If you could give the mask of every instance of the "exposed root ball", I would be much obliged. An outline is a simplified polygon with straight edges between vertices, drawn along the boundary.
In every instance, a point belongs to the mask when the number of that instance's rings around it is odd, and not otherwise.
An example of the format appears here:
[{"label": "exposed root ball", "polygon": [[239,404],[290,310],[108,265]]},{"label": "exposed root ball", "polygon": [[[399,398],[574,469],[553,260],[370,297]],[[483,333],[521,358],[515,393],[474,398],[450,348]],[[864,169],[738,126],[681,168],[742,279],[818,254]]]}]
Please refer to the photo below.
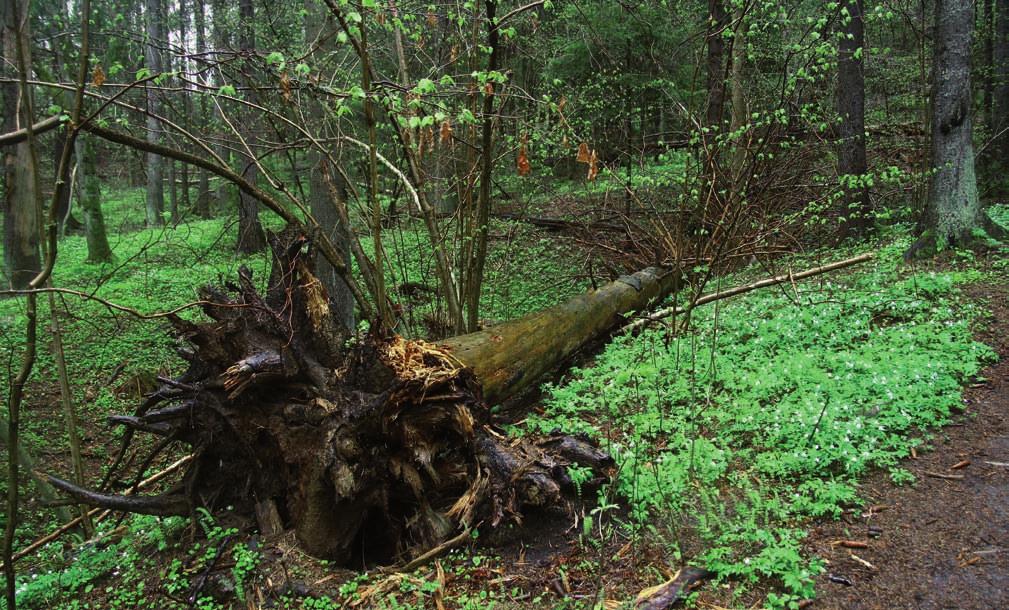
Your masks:
[{"label": "exposed root ball", "polygon": [[565,467],[573,462],[605,471],[613,465],[609,458],[582,440],[558,435],[542,439],[510,439],[493,430],[477,379],[441,347],[396,336],[371,336],[350,349],[331,317],[326,293],[312,272],[301,236],[273,237],[274,269],[265,299],[256,292],[249,270],[242,269],[230,296],[210,287],[203,290],[209,323],[196,324],[177,318],[172,323],[189,346],[180,352],[191,365],[179,379],[165,382],[132,416],[111,418],[128,429],[126,444],[134,432],[152,433],[191,445],[195,454],[180,486],[163,496],[122,504],[121,497],[95,494],[60,481],[57,485],[84,502],[158,514],[189,512],[201,505],[213,510],[228,506],[258,519],[264,533],[292,527],[306,552],[340,562],[388,562],[406,558],[441,542],[462,528],[519,519],[522,507],[563,505],[562,490],[570,486]]}]

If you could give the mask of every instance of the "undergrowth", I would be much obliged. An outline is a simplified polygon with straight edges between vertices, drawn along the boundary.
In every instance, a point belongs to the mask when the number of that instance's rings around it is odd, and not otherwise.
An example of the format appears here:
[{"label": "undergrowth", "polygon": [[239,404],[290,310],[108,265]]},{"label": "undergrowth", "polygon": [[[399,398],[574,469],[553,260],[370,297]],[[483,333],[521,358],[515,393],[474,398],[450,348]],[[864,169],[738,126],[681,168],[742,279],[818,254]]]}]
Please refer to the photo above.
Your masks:
[{"label": "undergrowth", "polygon": [[869,468],[887,468],[896,484],[914,479],[899,464],[912,448],[928,442],[930,427],[942,425],[960,408],[960,386],[995,356],[990,348],[971,339],[970,321],[979,313],[976,306],[958,300],[959,285],[981,279],[979,270],[914,272],[897,264],[909,242],[903,238],[880,249],[876,260],[851,272],[760,291],[700,308],[693,315],[689,331],[675,337],[662,327],[614,340],[588,369],[572,370],[567,381],[547,387],[546,411],[525,421],[524,430],[585,433],[599,440],[618,460],[619,473],[612,487],[600,491],[600,505],[612,503],[614,493],[631,507],[624,526],[633,533],[647,530],[668,542],[671,557],[679,552],[687,534],[700,538],[702,548],[692,561],[717,573],[723,582],[734,582],[739,592],[760,581],[778,583],[767,604],[787,607],[813,595],[813,577],[823,562],[803,552],[804,522],[813,517],[834,516],[859,503],[855,485]]}]

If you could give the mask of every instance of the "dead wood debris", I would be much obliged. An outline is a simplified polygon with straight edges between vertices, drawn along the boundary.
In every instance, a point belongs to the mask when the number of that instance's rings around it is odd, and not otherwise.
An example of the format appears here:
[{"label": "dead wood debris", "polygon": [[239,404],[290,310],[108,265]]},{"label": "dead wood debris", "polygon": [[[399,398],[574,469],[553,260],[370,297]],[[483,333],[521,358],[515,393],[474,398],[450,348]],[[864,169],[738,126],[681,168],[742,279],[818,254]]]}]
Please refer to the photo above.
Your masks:
[{"label": "dead wood debris", "polygon": [[565,491],[574,490],[566,468],[574,464],[593,468],[601,481],[613,467],[613,461],[586,440],[557,434],[543,438],[510,439],[494,431],[476,376],[442,347],[393,335],[371,335],[352,344],[330,314],[328,297],[313,272],[306,237],[284,232],[270,237],[275,258],[267,292],[260,295],[249,269],[240,268],[237,284],[200,290],[209,322],[196,323],[176,317],[170,319],[183,345],[178,352],[190,365],[179,379],[163,381],[132,415],[109,418],[111,424],[125,427],[124,443],[107,484],[121,486],[127,464],[120,464],[135,433],[151,433],[192,447],[193,457],[178,485],[158,496],[126,496],[82,489],[54,478],[53,483],[77,501],[116,510],[160,515],[191,514],[198,506],[214,510],[230,506],[251,520],[258,514],[262,532],[293,529],[304,551],[340,563],[393,563],[424,555],[479,523],[495,526],[507,521],[520,521],[524,508],[566,508]]}]

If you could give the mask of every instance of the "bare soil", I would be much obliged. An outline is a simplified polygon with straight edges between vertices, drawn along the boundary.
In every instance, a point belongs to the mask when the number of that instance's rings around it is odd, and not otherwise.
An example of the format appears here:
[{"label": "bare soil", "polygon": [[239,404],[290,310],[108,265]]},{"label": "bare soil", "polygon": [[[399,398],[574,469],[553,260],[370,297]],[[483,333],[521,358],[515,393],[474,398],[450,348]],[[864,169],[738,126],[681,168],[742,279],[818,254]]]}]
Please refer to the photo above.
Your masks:
[{"label": "bare soil", "polygon": [[[1009,286],[976,286],[967,292],[971,299],[986,301],[993,315],[977,331],[978,338],[996,349],[1002,358],[964,391],[963,411],[950,426],[935,431],[930,451],[922,451],[902,465],[916,477],[915,484],[896,487],[886,472],[873,473],[859,488],[867,507],[849,512],[839,521],[819,524],[810,531],[809,549],[829,561],[826,571],[817,579],[817,596],[812,609],[954,609],[963,610],[1009,608]],[[842,540],[868,543],[866,548],[847,548],[837,543]]]}]

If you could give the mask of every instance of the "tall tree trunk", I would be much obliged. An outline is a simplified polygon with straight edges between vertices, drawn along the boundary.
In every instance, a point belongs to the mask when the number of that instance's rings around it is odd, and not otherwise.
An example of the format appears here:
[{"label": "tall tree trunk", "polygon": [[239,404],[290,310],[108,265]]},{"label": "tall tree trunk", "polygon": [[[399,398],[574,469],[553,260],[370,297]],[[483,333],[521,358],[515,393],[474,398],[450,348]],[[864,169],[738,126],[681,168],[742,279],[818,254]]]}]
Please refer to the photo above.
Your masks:
[{"label": "tall tree trunk", "polygon": [[[188,0],[179,0],[178,7],[179,23],[179,39],[183,53],[179,60],[178,67],[183,74],[188,73],[187,56],[188,52],[187,43],[189,24]],[[178,174],[180,182],[178,206],[187,214],[191,211],[190,192],[190,178],[189,165],[184,163],[179,166]],[[192,97],[188,84],[183,81],[181,86],[183,87],[183,123],[189,129],[194,123]],[[177,223],[179,219],[177,218],[172,221]],[[186,148],[190,149],[187,143]]]},{"label": "tall tree trunk", "polygon": [[934,45],[931,160],[932,174],[925,211],[919,224],[920,237],[908,252],[907,256],[926,256],[953,246],[969,246],[977,241],[980,233],[987,231],[991,236],[1002,236],[1005,232],[990,221],[980,205],[975,174],[971,118],[972,106],[970,78],[971,46],[974,22],[974,6],[970,0],[937,0]]},{"label": "tall tree trunk", "polygon": [[[165,26],[161,0],[146,0],[145,13],[147,43],[145,47],[145,61],[147,69],[154,75],[163,72],[163,55],[160,46],[165,43]],[[146,153],[146,222],[148,226],[158,226],[163,224],[164,193],[163,174],[163,160],[158,154]],[[147,107],[149,114],[146,121],[147,131],[147,140],[153,144],[161,144],[161,125],[159,120],[153,116],[160,114],[161,104],[158,93],[149,89],[147,93]]]},{"label": "tall tree trunk", "polygon": [[[307,155],[310,174],[309,185],[309,201],[311,213],[345,260],[350,262],[350,229],[341,221],[323,174],[328,170],[336,185],[335,193],[346,200],[346,186],[334,168],[325,167],[328,162],[320,152],[312,146]],[[339,324],[349,332],[356,329],[355,301],[348,285],[321,253],[317,252],[315,259],[318,278],[326,289],[330,299],[330,310]],[[334,40],[336,27],[328,11],[322,11],[320,2],[309,0],[305,3],[306,15],[304,27],[306,45],[317,44],[316,50],[323,54],[333,50],[328,41]],[[322,134],[324,123],[321,119],[326,116],[324,105],[314,98],[310,98],[308,116],[321,118],[317,133]]]},{"label": "tall tree trunk", "polygon": [[102,263],[111,261],[113,257],[109,244],[101,206],[100,178],[97,174],[94,145],[94,136],[88,135],[78,136],[76,143],[79,164],[78,177],[83,186],[82,190],[81,205],[88,252],[87,261],[93,263]]},{"label": "tall tree trunk", "polygon": [[[25,288],[41,267],[39,249],[40,224],[37,186],[36,165],[32,163],[33,143],[27,140],[16,145],[2,148],[5,187],[4,200],[4,267],[7,281],[12,288]],[[3,57],[0,68],[4,76],[14,76],[16,72],[8,67],[17,65],[16,58],[19,37],[17,23],[19,17],[25,21],[25,27],[23,51],[30,60],[27,29],[27,1],[21,4],[22,15],[15,15],[9,2],[2,2],[0,29]],[[25,126],[25,121],[31,122],[33,118],[24,111],[24,100],[20,99],[18,86],[15,78],[0,84],[0,111],[2,115],[2,132],[7,133]]]},{"label": "tall tree trunk", "polygon": [[863,0],[844,0],[842,5],[841,34],[838,46],[838,87],[836,95],[838,113],[841,120],[839,128],[838,172],[842,189],[842,214],[845,220],[842,225],[842,235],[862,235],[869,229],[871,208],[868,188],[864,179],[867,169],[864,114],[865,108],[865,89],[863,63],[865,50],[864,43]]},{"label": "tall tree trunk", "polygon": [[[1004,176],[1009,164],[1006,157],[1009,153],[1009,0],[995,0],[993,44],[992,45],[993,78],[992,99],[992,131],[994,139],[992,143],[992,161],[1000,166],[993,169],[993,175]],[[998,190],[999,194],[1009,193],[1009,185],[1005,184],[1006,179],[1002,178]]]},{"label": "tall tree trunk", "polygon": [[994,0],[980,0],[981,12],[981,31],[983,36],[982,57],[983,64],[985,68],[982,74],[982,110],[981,115],[985,125],[990,131],[993,126],[992,106],[993,102],[994,73],[994,25],[995,25],[993,4]]},{"label": "tall tree trunk", "polygon": [[[237,250],[242,253],[254,253],[266,249],[266,238],[258,217],[258,205],[257,200],[244,192],[239,193],[239,216]],[[255,48],[255,12],[253,0],[241,0],[239,5],[240,15],[240,46],[247,59]],[[245,117],[241,124],[242,137],[255,155],[257,131],[252,111],[244,112]],[[243,165],[242,176],[252,184],[256,183],[259,171],[256,159],[250,157],[242,160]],[[254,85],[250,77],[248,96],[255,102]],[[255,68],[254,63],[247,60],[245,66],[245,71],[252,72]]]},{"label": "tall tree trunk", "polygon": [[[475,235],[469,236],[475,238],[476,244],[468,264],[466,291],[466,329],[471,332],[477,331],[479,324],[479,309],[488,242],[491,199],[491,184],[493,177],[493,155],[494,103],[498,88],[494,85],[493,81],[488,81],[484,95],[482,107],[482,115],[480,158],[480,179],[475,220]],[[497,0],[485,0],[485,17],[487,32],[487,42],[490,52],[487,68],[488,74],[499,70],[500,44],[500,33],[496,19]]]},{"label": "tall tree trunk", "polygon": [[[195,0],[195,23],[196,49],[201,61],[206,61],[204,55],[207,50],[206,37],[206,9],[205,0]],[[200,168],[198,172],[196,212],[202,219],[211,217],[210,208],[210,198],[209,175],[206,169]],[[209,116],[206,95],[201,93],[199,100],[199,123],[201,130],[206,131],[209,126]]]},{"label": "tall tree trunk", "polygon": [[708,97],[706,109],[706,126],[715,127],[720,125],[724,115],[725,95],[725,49],[723,33],[727,23],[727,15],[724,5],[724,0],[709,0],[708,6],[709,12],[709,20],[707,36],[707,83]]},{"label": "tall tree trunk", "polygon": [[[745,92],[746,83],[747,41],[748,26],[744,8],[741,4],[734,12],[735,28],[732,40],[731,65],[731,131],[735,133],[742,129],[748,120],[748,116]],[[745,179],[742,175],[743,168],[746,162],[747,143],[745,138],[738,137],[733,151],[732,170],[733,182],[739,181],[745,183]]]},{"label": "tall tree trunk", "polygon": [[699,217],[695,221],[703,223],[710,217],[717,217],[726,197],[727,182],[720,166],[719,152],[716,138],[722,131],[725,101],[725,73],[726,63],[723,33],[727,23],[727,16],[723,0],[709,0],[708,6],[709,14],[707,37],[707,88],[708,94],[704,124],[707,130],[702,136],[701,165],[704,171],[701,181],[701,195]]}]

